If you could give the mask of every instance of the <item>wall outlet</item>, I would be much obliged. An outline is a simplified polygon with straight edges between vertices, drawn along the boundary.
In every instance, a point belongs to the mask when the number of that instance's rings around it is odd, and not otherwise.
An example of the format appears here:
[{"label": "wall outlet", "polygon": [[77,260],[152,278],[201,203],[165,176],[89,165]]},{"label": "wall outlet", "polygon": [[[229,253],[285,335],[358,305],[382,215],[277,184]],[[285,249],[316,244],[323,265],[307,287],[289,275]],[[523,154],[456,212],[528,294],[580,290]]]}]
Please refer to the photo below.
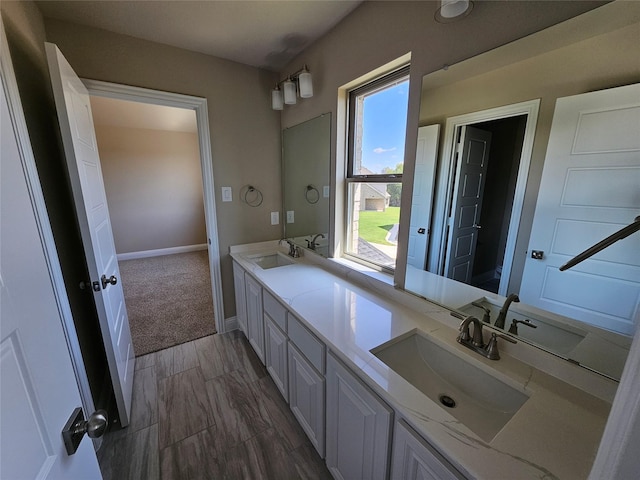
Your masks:
[{"label": "wall outlet", "polygon": [[275,211],[277,212],[271,212],[271,225],[278,225],[279,223],[279,212]]},{"label": "wall outlet", "polygon": [[286,214],[286,219],[287,223],[294,223],[294,211],[287,211]]},{"label": "wall outlet", "polygon": [[323,186],[323,197],[325,198],[329,198],[330,194],[330,186]]},{"label": "wall outlet", "polygon": [[232,188],[230,187],[223,187],[221,188],[222,192],[222,201],[225,202],[232,202]]}]

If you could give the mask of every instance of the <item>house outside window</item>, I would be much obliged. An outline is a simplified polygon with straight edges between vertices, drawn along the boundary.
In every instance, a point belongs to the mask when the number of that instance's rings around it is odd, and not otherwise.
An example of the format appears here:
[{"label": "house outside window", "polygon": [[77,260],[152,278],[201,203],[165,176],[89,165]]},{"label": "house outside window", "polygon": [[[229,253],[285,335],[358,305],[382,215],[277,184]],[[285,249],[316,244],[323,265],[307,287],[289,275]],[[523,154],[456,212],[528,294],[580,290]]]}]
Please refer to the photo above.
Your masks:
[{"label": "house outside window", "polygon": [[347,183],[347,202],[345,255],[390,271],[395,269],[402,180],[409,86],[409,66],[403,68],[349,92],[349,115]]}]

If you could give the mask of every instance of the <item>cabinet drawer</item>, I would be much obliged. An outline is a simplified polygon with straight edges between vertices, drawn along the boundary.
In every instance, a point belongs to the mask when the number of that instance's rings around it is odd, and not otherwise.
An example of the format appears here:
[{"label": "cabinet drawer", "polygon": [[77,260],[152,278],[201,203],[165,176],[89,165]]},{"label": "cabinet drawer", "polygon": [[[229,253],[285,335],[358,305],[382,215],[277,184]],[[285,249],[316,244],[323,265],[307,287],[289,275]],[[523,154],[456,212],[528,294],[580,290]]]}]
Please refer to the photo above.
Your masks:
[{"label": "cabinet drawer", "polygon": [[265,290],[263,293],[263,306],[264,310],[276,324],[280,327],[283,332],[287,332],[286,323],[286,311],[285,307],[280,304],[272,295]]},{"label": "cabinet drawer", "polygon": [[299,321],[296,317],[289,313],[288,316],[288,333],[289,339],[293,342],[309,361],[321,374],[325,373],[325,345]]}]

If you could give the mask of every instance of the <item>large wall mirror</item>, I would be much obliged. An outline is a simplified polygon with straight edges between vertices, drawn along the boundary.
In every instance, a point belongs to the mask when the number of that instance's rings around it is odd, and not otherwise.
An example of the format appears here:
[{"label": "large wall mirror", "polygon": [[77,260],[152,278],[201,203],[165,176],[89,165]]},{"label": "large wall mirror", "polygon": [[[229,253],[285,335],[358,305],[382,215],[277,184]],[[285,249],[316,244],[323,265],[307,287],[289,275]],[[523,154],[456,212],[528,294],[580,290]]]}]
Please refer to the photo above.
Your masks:
[{"label": "large wall mirror", "polygon": [[285,237],[300,245],[326,257],[328,253],[329,211],[329,187],[331,114],[327,113],[297,125],[283,130],[283,200]]},{"label": "large wall mirror", "polygon": [[[464,314],[481,318],[523,341],[618,380],[640,317],[640,232],[628,237],[572,269],[560,272],[558,267],[593,244],[632,222],[640,213],[640,66],[637,46],[640,30],[637,8],[627,2],[615,2],[538,33],[424,77],[421,96],[420,125],[414,182],[405,289]],[[416,211],[424,211],[425,198],[431,200],[429,217],[416,218]],[[505,305],[509,307],[506,315],[499,314]]]}]

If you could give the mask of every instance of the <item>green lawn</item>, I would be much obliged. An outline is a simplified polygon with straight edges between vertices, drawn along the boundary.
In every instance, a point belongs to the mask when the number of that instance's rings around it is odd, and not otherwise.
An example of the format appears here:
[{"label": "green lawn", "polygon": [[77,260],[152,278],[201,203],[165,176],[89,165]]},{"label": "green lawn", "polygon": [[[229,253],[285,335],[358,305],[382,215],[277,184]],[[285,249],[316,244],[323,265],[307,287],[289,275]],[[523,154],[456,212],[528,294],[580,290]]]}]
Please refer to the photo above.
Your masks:
[{"label": "green lawn", "polygon": [[400,207],[387,207],[384,212],[372,211],[359,211],[359,236],[370,243],[375,243],[385,245],[392,245],[384,239],[393,225],[399,222]]}]

